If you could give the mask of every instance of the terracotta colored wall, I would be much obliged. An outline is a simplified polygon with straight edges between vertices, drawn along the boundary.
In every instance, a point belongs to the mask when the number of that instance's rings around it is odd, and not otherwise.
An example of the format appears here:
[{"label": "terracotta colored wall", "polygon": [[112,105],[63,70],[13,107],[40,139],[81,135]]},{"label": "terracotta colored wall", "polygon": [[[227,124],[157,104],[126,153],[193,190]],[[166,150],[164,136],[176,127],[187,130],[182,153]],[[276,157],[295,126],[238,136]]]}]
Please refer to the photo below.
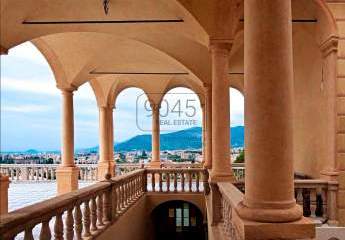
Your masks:
[{"label": "terracotta colored wall", "polygon": [[113,239],[130,240],[142,240],[147,239],[146,224],[147,226],[146,215],[146,199],[147,198],[143,197],[124,214],[111,226],[103,233],[96,239],[103,240]]},{"label": "terracotta colored wall", "polygon": [[149,193],[144,196],[124,214],[111,226],[103,233],[96,239],[103,240],[113,239],[128,240],[139,240],[150,239],[150,236],[152,236],[151,232],[153,228],[150,215],[154,208],[162,203],[173,200],[180,200],[187,201],[197,206],[205,217],[206,212],[204,194],[179,194],[175,193],[169,194],[153,193]]},{"label": "terracotta colored wall", "polygon": [[293,31],[294,75],[294,112],[295,116],[294,123],[294,151],[295,171],[318,177],[323,165],[323,162],[327,160],[326,152],[327,144],[325,141],[325,129],[327,122],[327,118],[323,113],[325,109],[325,98],[322,87],[322,67],[321,54],[318,46],[315,40],[315,27],[311,24],[302,24],[298,25],[294,25]]}]

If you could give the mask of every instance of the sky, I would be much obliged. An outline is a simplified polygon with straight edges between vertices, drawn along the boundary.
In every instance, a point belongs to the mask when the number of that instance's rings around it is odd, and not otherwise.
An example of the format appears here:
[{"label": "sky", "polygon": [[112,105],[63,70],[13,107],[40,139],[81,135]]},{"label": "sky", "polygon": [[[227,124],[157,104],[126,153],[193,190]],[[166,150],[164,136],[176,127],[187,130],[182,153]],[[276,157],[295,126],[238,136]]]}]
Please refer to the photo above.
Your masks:
[{"label": "sky", "polygon": [[[0,59],[1,81],[1,114],[0,151],[22,151],[33,149],[44,151],[60,149],[61,115],[61,93],[56,87],[55,79],[50,67],[41,53],[31,43],[27,42],[11,49],[8,55],[1,55]],[[143,91],[137,88],[130,88],[121,92],[116,100],[114,115],[114,142],[120,142],[140,134],[150,134],[151,128],[151,111],[146,96]],[[200,103],[196,94],[191,90],[184,88],[175,88],[168,92],[163,101],[160,112],[161,116],[161,133],[176,131],[191,127],[201,126],[202,121]],[[98,110],[95,97],[90,85],[86,83],[78,88],[74,94],[75,132],[75,148],[78,149],[98,146]],[[230,102],[231,126],[243,125],[243,116],[244,100],[242,94],[234,89],[230,89]]]}]

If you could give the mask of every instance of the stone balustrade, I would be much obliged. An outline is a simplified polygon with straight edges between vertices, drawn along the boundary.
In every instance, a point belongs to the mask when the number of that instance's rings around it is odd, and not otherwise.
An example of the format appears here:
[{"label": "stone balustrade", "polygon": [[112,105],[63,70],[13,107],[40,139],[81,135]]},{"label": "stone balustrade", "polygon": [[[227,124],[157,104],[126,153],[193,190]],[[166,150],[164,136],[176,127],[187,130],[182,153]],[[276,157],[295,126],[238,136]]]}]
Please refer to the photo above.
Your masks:
[{"label": "stone balustrade", "polygon": [[56,239],[90,239],[96,236],[102,232],[113,222],[125,212],[134,203],[145,193],[145,169],[134,171],[126,175],[116,177],[112,179],[94,184],[88,187],[69,193],[17,210],[1,216],[0,225],[0,240],[14,239],[18,235],[22,234],[24,239],[51,239],[52,235]]},{"label": "stone balustrade", "polygon": [[338,189],[338,183],[335,181],[318,180],[314,179],[309,179],[307,180],[295,180],[295,196],[298,204],[303,205],[303,215],[306,217],[317,217],[321,218],[324,223],[328,223],[330,225],[337,225],[336,214],[336,196]]},{"label": "stone balustrade", "polygon": [[202,193],[203,189],[203,185],[208,180],[204,176],[205,170],[198,168],[161,168],[157,169],[140,169],[103,181],[94,184],[76,191],[55,197],[51,199],[2,215],[0,221],[0,240],[14,239],[17,235],[25,239],[50,239],[53,237],[56,239],[92,239],[101,233],[111,224],[115,222],[123,214],[147,192],[168,193],[179,193],[183,192],[194,193]]},{"label": "stone balustrade", "polygon": [[[337,206],[336,197],[338,189],[338,183],[335,181],[330,181],[318,179],[297,179],[294,181],[295,187],[295,196],[297,203],[303,207],[303,216],[308,217],[316,218],[320,219],[321,223],[327,223],[330,225],[337,225],[337,220],[336,212]],[[233,184],[242,192],[246,191],[245,190],[245,185],[243,181],[240,181]]]},{"label": "stone balustrade", "polygon": [[[51,181],[56,180],[56,168],[60,165],[56,164],[0,164],[0,173],[9,176],[11,181]],[[98,169],[97,164],[80,164],[76,166],[78,166],[80,170],[79,179],[85,181],[96,181]],[[135,170],[143,168],[148,165],[137,163],[123,163],[119,164],[116,164],[116,175],[122,175]],[[201,168],[203,165],[196,163],[197,164],[186,163],[162,163],[160,168]],[[245,173],[245,169],[244,164],[233,164],[233,169],[234,175],[238,181],[244,179]]]},{"label": "stone balustrade", "polygon": [[204,176],[204,170],[201,168],[168,168],[150,169],[150,168],[146,170],[147,178],[147,191],[158,192],[190,192],[188,193],[195,192],[199,192],[203,191],[204,182],[208,180]]}]

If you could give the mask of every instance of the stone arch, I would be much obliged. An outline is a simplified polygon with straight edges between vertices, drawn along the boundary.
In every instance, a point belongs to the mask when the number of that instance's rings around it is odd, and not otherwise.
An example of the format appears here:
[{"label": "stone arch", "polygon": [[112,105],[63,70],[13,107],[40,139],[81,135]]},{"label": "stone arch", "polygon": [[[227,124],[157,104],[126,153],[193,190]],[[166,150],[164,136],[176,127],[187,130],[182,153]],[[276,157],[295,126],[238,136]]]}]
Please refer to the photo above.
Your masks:
[{"label": "stone arch", "polygon": [[174,201],[178,201],[187,202],[195,206],[199,209],[202,214],[203,217],[206,218],[206,208],[204,200],[201,195],[174,194],[173,196],[165,196],[159,197],[161,196],[148,195],[148,200],[150,204],[148,204],[147,212],[150,214],[152,213],[154,209],[163,204],[169,202]]},{"label": "stone arch", "polygon": [[[125,38],[103,33],[62,33],[57,35],[50,35],[45,37],[33,40],[34,43],[46,58],[54,71],[58,85],[72,85],[76,87],[87,81],[90,77],[89,73],[96,69],[100,64],[109,60],[109,55],[113,50],[105,49],[108,45],[97,46],[93,51],[87,51],[86,58],[81,58],[78,63],[83,65],[74,65],[74,74],[66,77],[66,70],[71,68],[69,64],[63,62],[66,57],[66,53],[60,55],[61,59],[56,54],[60,49],[65,38],[77,37],[83,40],[81,49],[77,49],[74,51],[79,51],[84,50],[91,40],[102,40],[109,42],[119,41],[127,44],[129,43],[136,46],[141,49],[145,49],[146,52],[152,52],[155,56],[160,57],[165,64],[171,64],[185,70],[191,77],[188,79],[195,85],[202,85],[202,84],[210,73],[210,70],[204,71],[202,65],[205,63],[200,63],[183,58],[182,53],[175,54],[173,50],[162,46],[164,44],[159,42],[151,43],[149,39],[145,39],[145,41],[138,39]],[[109,52],[109,54],[104,54],[104,52]],[[121,44],[120,46],[113,45],[121,48]],[[55,36],[59,39],[55,40]],[[49,45],[53,42],[53,46]],[[127,64],[131,64],[130,60]],[[76,36],[74,36],[75,34],[80,34]],[[183,39],[179,41],[182,43]],[[111,48],[115,50],[115,47]]]},{"label": "stone arch", "polygon": [[[106,32],[111,33],[118,30],[122,33],[129,34],[128,27],[116,25],[116,29],[109,25],[93,25],[87,24],[71,26],[64,26],[57,24],[48,28],[46,27],[36,26],[28,31],[27,25],[23,25],[23,20],[30,21],[38,21],[42,19],[58,19],[77,20],[90,20],[89,16],[93,16],[94,19],[101,19],[105,18],[104,12],[97,9],[102,6],[91,3],[83,3],[82,8],[80,1],[74,0],[62,3],[49,3],[38,0],[33,4],[29,1],[24,1],[19,3],[13,4],[9,1],[5,1],[1,6],[1,15],[6,19],[7,24],[3,26],[1,35],[7,37],[0,40],[2,40],[0,45],[4,48],[9,49],[18,44],[47,35],[65,32],[67,28],[69,32],[76,32],[80,31],[89,32]],[[207,35],[204,29],[189,10],[177,1],[144,1],[138,8],[138,4],[118,5],[118,9],[114,9],[110,10],[108,20],[114,12],[116,17],[128,19],[129,11],[131,17],[135,20],[137,15],[155,19],[165,18],[167,19],[172,18],[178,20],[183,18],[184,28],[177,26],[173,26],[177,33],[202,43],[206,43]],[[72,18],[66,14],[65,9],[69,8],[79,9],[78,14]],[[13,28],[16,28],[17,35],[9,34]],[[155,26],[160,31],[167,29],[163,27]]]}]

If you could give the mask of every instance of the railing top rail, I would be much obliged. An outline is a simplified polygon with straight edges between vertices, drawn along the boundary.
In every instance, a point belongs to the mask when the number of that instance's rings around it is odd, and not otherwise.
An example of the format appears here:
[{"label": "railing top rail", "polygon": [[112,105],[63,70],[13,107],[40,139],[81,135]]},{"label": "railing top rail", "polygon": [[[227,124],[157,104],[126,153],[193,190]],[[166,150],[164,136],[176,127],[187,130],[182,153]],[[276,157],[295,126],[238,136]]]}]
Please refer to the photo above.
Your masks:
[{"label": "railing top rail", "polygon": [[7,214],[1,215],[0,224],[0,234],[7,232],[9,230],[17,232],[24,230],[25,226],[23,225],[35,225],[40,223],[44,219],[48,219],[52,217],[57,215],[57,213],[61,212],[75,206],[76,204],[84,201],[89,199],[93,197],[101,192],[105,191],[117,182],[120,182],[125,179],[129,179],[134,176],[145,172],[145,169],[139,169],[126,174],[112,178],[111,181],[107,181],[107,180],[93,184],[84,188],[49,199],[17,210],[11,212]]},{"label": "railing top rail", "polygon": [[104,190],[111,186],[111,183],[107,182],[100,182],[84,188],[49,199],[17,210],[11,212],[7,214],[2,215],[0,221],[0,233],[4,232],[11,228],[20,226],[24,229],[23,225],[29,222],[33,224],[41,223],[42,219],[50,218],[54,216],[59,212],[72,206],[79,201],[79,203],[91,197],[95,194]]},{"label": "railing top rail", "polygon": [[139,169],[132,171],[122,175],[116,176],[112,178],[111,179],[112,182],[122,181],[122,180],[132,177],[136,175],[142,174],[147,170],[143,169]]},{"label": "railing top rail", "polygon": [[176,172],[200,172],[205,170],[202,168],[146,168],[146,171],[149,173],[158,173]]},{"label": "railing top rail", "polygon": [[221,193],[224,199],[225,199],[230,203],[232,207],[236,207],[243,199],[244,195],[235,185],[229,182],[220,182],[218,183],[217,183],[219,190]]}]

